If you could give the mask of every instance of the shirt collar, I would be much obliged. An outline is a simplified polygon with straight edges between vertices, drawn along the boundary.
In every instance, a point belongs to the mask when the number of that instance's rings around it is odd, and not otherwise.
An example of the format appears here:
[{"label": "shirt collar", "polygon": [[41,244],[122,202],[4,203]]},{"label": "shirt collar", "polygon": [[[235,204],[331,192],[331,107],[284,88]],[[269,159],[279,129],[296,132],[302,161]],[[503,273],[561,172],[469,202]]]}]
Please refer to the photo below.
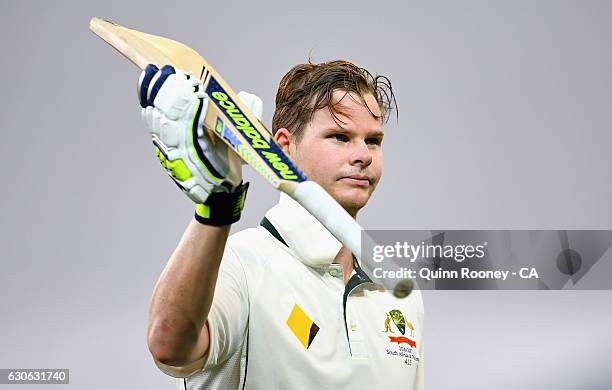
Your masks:
[{"label": "shirt collar", "polygon": [[279,202],[266,213],[266,216],[274,226],[300,261],[306,265],[313,267],[327,266],[332,263],[335,257],[341,248],[341,244],[323,225],[298,203],[287,195],[281,192]]}]

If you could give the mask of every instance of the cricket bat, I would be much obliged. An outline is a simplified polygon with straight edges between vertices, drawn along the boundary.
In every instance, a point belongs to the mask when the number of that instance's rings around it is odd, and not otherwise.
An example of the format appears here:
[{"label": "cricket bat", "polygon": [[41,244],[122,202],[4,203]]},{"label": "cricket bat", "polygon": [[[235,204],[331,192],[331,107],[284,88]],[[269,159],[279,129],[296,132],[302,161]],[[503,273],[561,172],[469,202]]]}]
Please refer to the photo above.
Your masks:
[{"label": "cricket bat", "polygon": [[[327,228],[358,260],[363,270],[374,280],[371,264],[362,263],[361,242],[362,228],[321,186],[307,178],[293,161],[285,154],[265,127],[240,100],[232,89],[209,63],[193,49],[179,42],[166,38],[145,33],[94,17],[90,22],[91,30],[141,69],[145,68],[148,64],[154,64],[159,67],[169,64],[179,69],[190,71],[199,77],[209,98],[208,110],[204,120],[204,127],[223,141],[275,188],[286,193],[299,203]],[[396,286],[383,285],[398,295],[408,295],[410,291],[397,291]]]}]

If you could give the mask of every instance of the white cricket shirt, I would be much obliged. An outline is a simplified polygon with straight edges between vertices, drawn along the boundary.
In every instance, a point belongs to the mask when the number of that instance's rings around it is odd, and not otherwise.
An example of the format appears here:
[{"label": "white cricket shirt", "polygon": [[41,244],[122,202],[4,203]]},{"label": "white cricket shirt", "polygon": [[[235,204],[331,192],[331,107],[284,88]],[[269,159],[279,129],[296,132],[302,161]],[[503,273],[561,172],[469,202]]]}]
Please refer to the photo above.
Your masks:
[{"label": "white cricket shirt", "polygon": [[[341,265],[331,263],[342,246],[322,225],[295,201],[283,194],[278,204],[265,215],[286,243],[281,242],[262,226],[238,232],[229,237],[221,265],[212,307],[208,319],[210,334],[210,348],[203,369],[186,378],[178,379],[178,389],[313,389],[317,390],[366,389],[423,389],[423,305],[420,291],[416,290],[407,298],[398,299],[378,285],[365,280],[362,271],[355,272],[345,288]],[[165,372],[176,375],[176,371],[162,367]]]}]

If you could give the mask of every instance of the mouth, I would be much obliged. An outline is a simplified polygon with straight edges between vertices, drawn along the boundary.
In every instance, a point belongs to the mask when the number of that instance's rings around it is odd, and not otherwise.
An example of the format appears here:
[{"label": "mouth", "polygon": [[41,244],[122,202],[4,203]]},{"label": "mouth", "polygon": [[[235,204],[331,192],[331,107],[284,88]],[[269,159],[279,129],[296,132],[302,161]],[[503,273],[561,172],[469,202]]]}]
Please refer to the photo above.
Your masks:
[{"label": "mouth", "polygon": [[367,187],[371,184],[371,180],[368,176],[356,174],[357,175],[352,175],[341,177],[340,180],[351,185],[362,187]]}]

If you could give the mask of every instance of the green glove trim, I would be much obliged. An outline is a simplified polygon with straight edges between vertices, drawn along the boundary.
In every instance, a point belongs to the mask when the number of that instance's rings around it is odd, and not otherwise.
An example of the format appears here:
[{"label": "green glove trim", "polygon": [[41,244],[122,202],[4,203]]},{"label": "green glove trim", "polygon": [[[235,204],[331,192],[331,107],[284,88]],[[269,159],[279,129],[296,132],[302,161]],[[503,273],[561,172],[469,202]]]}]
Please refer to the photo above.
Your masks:
[{"label": "green glove trim", "polygon": [[219,226],[229,225],[236,222],[240,219],[249,185],[249,183],[243,183],[232,192],[228,193],[222,192],[212,192],[204,204],[196,204],[195,219],[199,222],[206,225]]},{"label": "green glove trim", "polygon": [[180,181],[184,181],[188,179],[192,176],[187,166],[182,159],[178,159],[173,161],[168,160],[162,151],[156,146],[155,152],[162,165],[166,169],[169,174],[175,178]]}]

